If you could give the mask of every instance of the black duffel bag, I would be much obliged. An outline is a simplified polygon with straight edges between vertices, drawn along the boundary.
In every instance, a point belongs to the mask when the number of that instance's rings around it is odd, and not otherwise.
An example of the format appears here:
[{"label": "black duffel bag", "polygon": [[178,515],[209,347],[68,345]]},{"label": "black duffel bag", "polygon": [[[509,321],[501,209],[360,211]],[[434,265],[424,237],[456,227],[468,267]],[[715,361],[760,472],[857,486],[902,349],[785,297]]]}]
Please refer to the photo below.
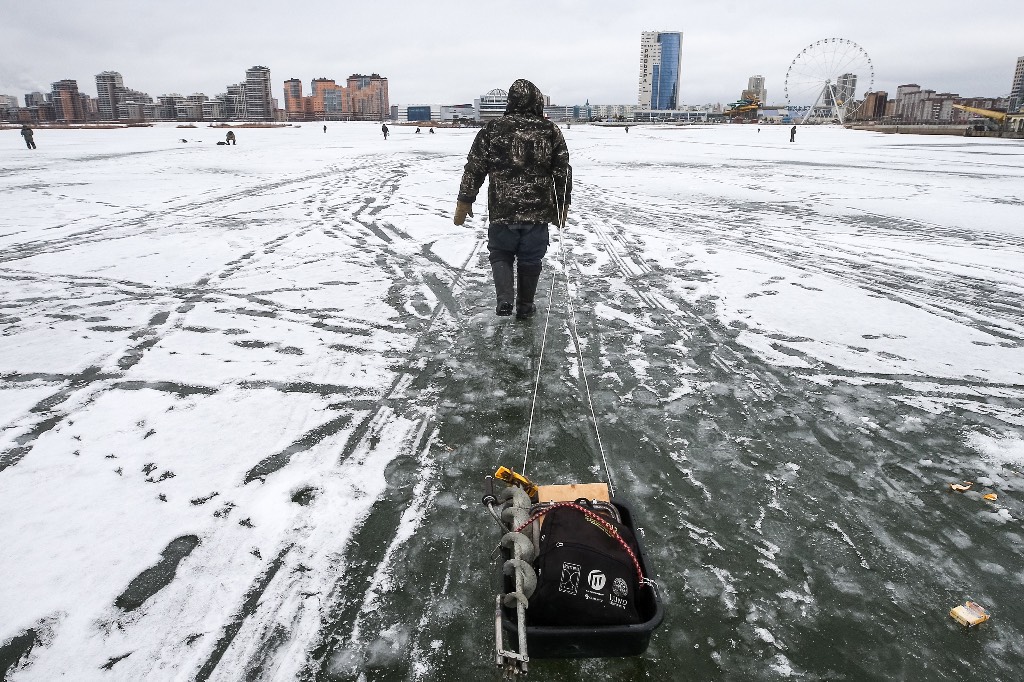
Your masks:
[{"label": "black duffel bag", "polygon": [[630,625],[642,622],[637,607],[637,591],[641,589],[642,573],[637,559],[639,552],[634,534],[630,528],[587,508],[579,501],[575,503],[557,503],[545,512],[541,531],[538,556],[534,564],[538,580],[536,591],[530,598],[527,616],[530,625],[554,626]]}]

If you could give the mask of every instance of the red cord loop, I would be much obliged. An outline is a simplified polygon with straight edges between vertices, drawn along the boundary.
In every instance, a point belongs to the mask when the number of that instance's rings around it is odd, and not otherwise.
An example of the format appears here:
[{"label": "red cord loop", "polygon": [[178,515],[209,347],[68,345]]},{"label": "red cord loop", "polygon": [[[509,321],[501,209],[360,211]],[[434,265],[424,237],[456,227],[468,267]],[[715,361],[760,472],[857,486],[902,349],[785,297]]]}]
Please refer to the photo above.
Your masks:
[{"label": "red cord loop", "polygon": [[615,538],[628,554],[637,572],[639,584],[642,588],[647,584],[638,560],[634,552],[620,534],[618,530],[597,513],[574,502],[556,502],[532,516],[514,531],[519,532],[552,510],[560,507],[571,508],[583,513],[601,525],[611,537]]}]

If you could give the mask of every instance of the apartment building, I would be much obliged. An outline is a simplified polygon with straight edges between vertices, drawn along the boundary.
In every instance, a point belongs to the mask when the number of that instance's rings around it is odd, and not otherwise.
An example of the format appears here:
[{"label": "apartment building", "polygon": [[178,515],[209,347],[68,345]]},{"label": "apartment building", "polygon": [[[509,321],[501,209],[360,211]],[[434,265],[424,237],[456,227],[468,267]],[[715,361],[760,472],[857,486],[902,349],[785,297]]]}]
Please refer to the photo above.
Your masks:
[{"label": "apartment building", "polygon": [[600,120],[616,120],[620,119],[624,120],[633,118],[637,109],[637,105],[589,105],[591,116]]},{"label": "apartment building", "polygon": [[254,66],[246,70],[246,79],[244,85],[244,95],[245,109],[244,118],[256,121],[266,121],[273,120],[273,113],[274,109],[271,91],[270,69],[263,66]]},{"label": "apartment building", "polygon": [[187,97],[181,98],[175,103],[175,119],[185,121],[200,121],[205,120],[205,105],[209,99],[204,93],[193,93]]},{"label": "apartment building", "polygon": [[853,113],[853,119],[868,121],[873,120],[880,120],[886,116],[886,107],[888,103],[888,93],[885,91],[868,92],[864,100],[856,112]]},{"label": "apartment building", "polygon": [[202,119],[208,121],[225,120],[224,107],[224,102],[219,99],[208,99],[203,101],[201,106],[202,110]]},{"label": "apartment building", "polygon": [[122,94],[125,90],[122,75],[115,71],[105,71],[96,75],[97,98],[100,121],[116,121],[119,117],[117,108]]},{"label": "apartment building", "polygon": [[343,84],[325,76],[311,80],[311,94],[304,97],[301,80],[293,78],[284,82],[285,113],[288,120],[384,120],[390,113],[387,79],[375,73],[368,76],[353,73]]},{"label": "apartment building", "polygon": [[153,98],[146,93],[125,87],[121,73],[114,71],[105,71],[96,75],[97,96],[94,115],[86,117],[91,120],[108,121],[127,121],[150,120],[159,116],[160,107],[155,105]]},{"label": "apartment building", "polygon": [[174,120],[176,117],[176,109],[178,102],[185,100],[179,93],[172,93],[159,96],[156,102],[155,118],[163,120]]},{"label": "apartment building", "polygon": [[150,120],[155,117],[156,109],[154,105],[153,98],[146,93],[140,91],[124,88],[118,95],[116,110],[116,119],[133,121]]},{"label": "apartment building", "polygon": [[218,98],[224,102],[224,109],[226,118],[234,120],[247,119],[248,115],[246,107],[246,87],[245,83],[240,83],[227,86],[225,93],[221,94]]},{"label": "apartment building", "polygon": [[118,104],[118,120],[128,122],[136,122],[153,120],[156,116],[157,105],[151,103],[139,102],[132,100],[126,100]]},{"label": "apartment building", "polygon": [[1010,96],[1007,111],[1010,113],[1024,112],[1024,56],[1017,59],[1013,80],[1011,86]]},{"label": "apartment building", "polygon": [[65,79],[51,84],[51,97],[56,121],[66,123],[80,123],[86,120],[83,108],[81,93],[79,93],[77,81],[72,79]]},{"label": "apartment building", "polygon": [[763,103],[767,102],[767,92],[765,88],[765,84],[766,78],[762,75],[754,75],[749,77],[747,89],[741,93],[741,99],[756,99]]},{"label": "apartment building", "polygon": [[387,116],[390,109],[387,78],[383,77],[376,73],[368,75],[354,74],[347,78],[347,87],[351,113],[354,120],[384,120]]},{"label": "apartment building", "polygon": [[985,110],[1006,111],[1010,103],[1009,99],[1004,97],[963,97],[955,93],[941,93],[928,89],[922,89],[916,83],[898,86],[896,99],[887,103],[886,116],[907,123],[964,123],[977,115],[957,109],[953,105],[966,106]]},{"label": "apartment building", "polygon": [[348,95],[346,86],[338,84],[335,80],[326,78],[316,78],[311,83],[310,104],[312,108],[313,118],[317,120],[344,120],[350,117],[351,111],[348,100]]},{"label": "apartment building", "polygon": [[48,93],[33,92],[24,94],[25,107],[17,107],[17,96],[7,96],[13,104],[6,109],[6,120],[17,123],[35,123],[52,121],[56,119],[51,99],[52,95]]},{"label": "apartment building", "polygon": [[284,82],[284,93],[285,113],[287,120],[305,120],[305,115],[303,99],[303,90],[301,80],[296,78],[292,78]]}]

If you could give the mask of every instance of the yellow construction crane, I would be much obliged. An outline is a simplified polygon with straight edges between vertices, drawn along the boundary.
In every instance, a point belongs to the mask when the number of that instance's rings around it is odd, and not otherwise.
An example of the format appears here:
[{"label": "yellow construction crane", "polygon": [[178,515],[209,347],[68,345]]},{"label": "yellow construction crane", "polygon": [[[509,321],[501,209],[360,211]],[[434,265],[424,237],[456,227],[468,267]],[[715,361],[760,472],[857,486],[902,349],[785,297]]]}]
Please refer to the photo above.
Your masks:
[{"label": "yellow construction crane", "polygon": [[962,110],[979,115],[984,117],[993,119],[1001,123],[1005,121],[1007,114],[1003,112],[972,107],[954,104],[952,104],[953,108]]}]

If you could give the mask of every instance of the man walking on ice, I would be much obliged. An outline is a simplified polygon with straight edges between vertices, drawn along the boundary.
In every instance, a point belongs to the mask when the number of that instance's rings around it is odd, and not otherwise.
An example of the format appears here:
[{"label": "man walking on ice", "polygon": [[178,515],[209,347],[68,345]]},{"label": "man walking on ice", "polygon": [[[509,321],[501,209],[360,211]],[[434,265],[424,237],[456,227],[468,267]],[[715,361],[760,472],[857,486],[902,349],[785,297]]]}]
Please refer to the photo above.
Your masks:
[{"label": "man walking on ice", "polygon": [[22,128],[20,133],[23,137],[26,143],[28,149],[36,149],[36,145],[34,141],[34,134],[32,129],[27,125],[29,124],[24,124]]},{"label": "man walking on ice", "polygon": [[[461,226],[468,215],[472,216],[472,205],[485,178],[489,176],[488,201],[489,218],[488,247],[497,298],[496,315],[509,317],[514,311],[518,319],[530,318],[535,312],[534,299],[549,239],[548,223],[564,226],[571,195],[571,169],[567,147],[559,128],[543,117],[544,94],[531,82],[520,78],[509,87],[507,107],[504,116],[487,123],[477,135],[470,150],[459,191],[454,223]],[[513,264],[519,281],[514,281]]]}]

